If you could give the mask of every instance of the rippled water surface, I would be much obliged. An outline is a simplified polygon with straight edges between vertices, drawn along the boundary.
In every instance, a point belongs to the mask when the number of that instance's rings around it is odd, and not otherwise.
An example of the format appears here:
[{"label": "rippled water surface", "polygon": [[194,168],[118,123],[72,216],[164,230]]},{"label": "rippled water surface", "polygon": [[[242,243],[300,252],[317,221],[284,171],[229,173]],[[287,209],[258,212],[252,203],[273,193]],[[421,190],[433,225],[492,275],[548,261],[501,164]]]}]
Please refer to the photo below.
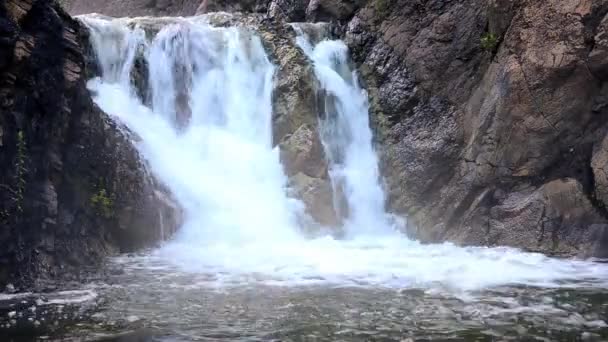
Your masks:
[{"label": "rippled water surface", "polygon": [[182,273],[159,260],[137,257],[125,257],[114,261],[112,275],[102,283],[88,284],[84,290],[65,295],[66,300],[47,300],[49,307],[70,305],[70,301],[77,307],[89,306],[86,312],[80,310],[82,322],[74,322],[58,332],[48,335],[41,332],[38,337],[11,338],[15,341],[43,339],[60,340],[146,341],[445,341],[608,341],[608,289],[580,283],[563,284],[562,288],[542,288],[527,286],[504,286],[482,291],[453,292],[438,285],[424,289],[355,285],[324,284],[284,286],[264,284],[265,276],[252,274],[235,282],[218,282],[222,274]]}]

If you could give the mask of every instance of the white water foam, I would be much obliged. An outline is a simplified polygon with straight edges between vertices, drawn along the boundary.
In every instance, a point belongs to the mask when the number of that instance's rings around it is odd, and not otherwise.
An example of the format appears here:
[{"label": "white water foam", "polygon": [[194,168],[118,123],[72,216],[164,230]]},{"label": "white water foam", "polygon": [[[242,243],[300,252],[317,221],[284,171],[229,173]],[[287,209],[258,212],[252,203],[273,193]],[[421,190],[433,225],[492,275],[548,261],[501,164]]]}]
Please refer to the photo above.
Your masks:
[{"label": "white water foam", "polygon": [[[298,25],[294,24],[293,27],[297,33],[296,41],[305,54],[313,61],[315,72],[321,87],[327,94],[324,99],[324,112],[319,115],[320,134],[330,165],[330,175],[335,193],[343,193],[346,199],[347,209],[345,227],[346,232],[352,236],[384,234],[394,230],[391,224],[391,217],[385,210],[385,196],[380,184],[380,174],[378,166],[378,158],[372,144],[372,134],[369,123],[368,110],[369,106],[367,93],[359,86],[357,73],[348,67],[348,49],[344,42],[337,40],[323,40],[313,47],[311,40]],[[322,30],[322,26],[310,24],[308,28]],[[342,207],[336,203],[337,208]]]},{"label": "white water foam", "polygon": [[[403,288],[436,286],[469,290],[504,284],[532,284],[542,286],[557,286],[564,281],[593,280],[605,286],[608,273],[606,266],[592,262],[559,260],[506,248],[460,248],[450,244],[422,245],[395,232],[384,209],[384,194],[379,184],[377,161],[371,142],[366,97],[346,67],[347,50],[341,41],[325,41],[314,47],[309,43],[307,53],[315,63],[316,74],[322,86],[335,97],[337,119],[322,127],[326,149],[337,151],[332,162],[332,175],[344,184],[349,210],[346,229],[351,233],[348,240],[336,240],[332,238],[306,239],[299,232],[297,217],[301,214],[301,202],[287,196],[287,180],[280,163],[277,149],[272,146],[271,117],[271,96],[274,67],[269,61],[258,36],[244,28],[213,28],[196,18],[174,19],[150,43],[124,44],[142,36],[139,30],[126,28],[138,20],[106,22],[98,18],[81,17],[91,29],[95,49],[105,75],[88,82],[94,99],[103,110],[124,123],[142,138],[137,146],[155,174],[171,189],[186,212],[186,222],[174,240],[147,258],[160,259],[178,266],[182,271],[215,275],[214,279],[230,282],[261,282],[285,285],[316,283],[386,286]],[[133,64],[134,52],[144,50],[150,69],[152,108],[145,107],[136,96],[122,66]]]}]

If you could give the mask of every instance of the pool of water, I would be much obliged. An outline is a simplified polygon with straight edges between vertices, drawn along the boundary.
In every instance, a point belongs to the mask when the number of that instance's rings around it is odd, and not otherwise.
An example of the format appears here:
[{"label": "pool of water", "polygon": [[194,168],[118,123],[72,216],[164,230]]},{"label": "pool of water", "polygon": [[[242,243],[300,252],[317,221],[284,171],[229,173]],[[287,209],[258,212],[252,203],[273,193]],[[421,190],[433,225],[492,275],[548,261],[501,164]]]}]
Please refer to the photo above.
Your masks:
[{"label": "pool of water", "polygon": [[608,288],[581,281],[565,283],[558,287],[504,286],[472,291],[458,291],[438,285],[419,288],[382,287],[376,284],[336,284],[311,281],[310,285],[268,285],[262,274],[250,274],[239,280],[221,281],[223,274],[185,273],[159,260],[137,257],[122,257],[110,263],[108,275],[72,291],[59,291],[42,294],[3,295],[0,299],[0,327],[10,323],[9,315],[20,329],[4,330],[9,341],[304,341],[608,341]]}]

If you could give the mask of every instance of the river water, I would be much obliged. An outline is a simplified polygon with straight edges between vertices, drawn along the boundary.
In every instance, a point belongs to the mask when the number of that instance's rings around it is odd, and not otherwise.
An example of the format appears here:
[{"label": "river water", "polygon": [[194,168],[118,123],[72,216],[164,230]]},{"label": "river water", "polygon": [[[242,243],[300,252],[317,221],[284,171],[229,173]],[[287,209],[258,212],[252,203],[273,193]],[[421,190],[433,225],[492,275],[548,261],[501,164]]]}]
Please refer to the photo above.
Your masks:
[{"label": "river water", "polygon": [[115,258],[108,267],[115,270],[101,282],[93,282],[75,293],[63,294],[61,301],[45,293],[47,303],[38,306],[40,311],[73,304],[76,315],[63,322],[55,333],[42,332],[13,338],[8,341],[60,340],[65,341],[333,341],[606,341],[608,337],[608,290],[584,281],[565,282],[558,287],[547,287],[507,285],[472,291],[458,291],[440,286],[403,288],[365,284],[329,284],[313,278],[308,285],[277,285],[261,274],[252,274],[237,280],[225,274],[184,272],[161,258],[148,255]]}]

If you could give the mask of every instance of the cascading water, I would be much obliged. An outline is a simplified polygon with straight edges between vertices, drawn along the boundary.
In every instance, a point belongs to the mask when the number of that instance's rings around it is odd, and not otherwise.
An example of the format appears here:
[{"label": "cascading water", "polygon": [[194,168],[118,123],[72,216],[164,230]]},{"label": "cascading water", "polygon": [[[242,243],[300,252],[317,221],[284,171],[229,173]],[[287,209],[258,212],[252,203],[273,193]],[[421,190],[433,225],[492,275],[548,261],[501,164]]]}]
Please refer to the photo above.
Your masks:
[{"label": "cascading water", "polygon": [[[293,27],[297,34],[296,40],[299,46],[314,63],[315,72],[323,92],[323,108],[320,108],[320,134],[330,165],[330,175],[335,193],[344,195],[346,202],[346,213],[338,213],[346,217],[346,233],[358,235],[365,234],[374,235],[392,232],[397,227],[391,227],[389,215],[385,211],[385,197],[379,181],[378,159],[372,145],[372,133],[369,125],[368,112],[368,98],[366,92],[359,87],[357,73],[350,69],[348,63],[348,49],[342,41],[325,39],[313,47],[309,37],[300,26],[294,24]],[[323,24],[307,24],[309,29],[323,31]],[[339,210],[344,207],[337,197],[334,206]]]},{"label": "cascading water", "polygon": [[[253,31],[242,28],[212,28],[201,18],[163,19],[164,26],[152,41],[147,40],[136,19],[111,21],[93,17],[82,17],[92,32],[92,41],[104,75],[89,82],[94,99],[104,111],[123,122],[142,139],[136,144],[153,171],[170,188],[185,210],[186,222],[174,240],[149,256],[147,260],[162,261],[177,265],[183,271],[208,275],[203,282],[258,282],[276,284],[326,283],[391,287],[428,287],[438,283],[447,288],[475,289],[504,284],[557,285],[559,281],[587,279],[602,283],[608,274],[605,266],[585,261],[562,261],[506,248],[461,248],[448,244],[425,246],[397,234],[384,207],[384,194],[379,182],[378,165],[368,121],[367,99],[347,63],[347,50],[343,42],[324,40],[314,46],[300,34],[300,45],[315,65],[315,73],[328,97],[321,121],[321,135],[331,166],[331,175],[335,190],[342,192],[347,203],[345,227],[350,236],[345,241],[331,238],[306,239],[299,232],[297,216],[302,215],[302,203],[287,196],[287,180],[280,163],[277,149],[272,146],[271,97],[274,67],[267,57],[260,39]],[[130,69],[139,54],[143,55],[149,67],[150,109],[137,97],[131,84]]]},{"label": "cascading water", "polygon": [[[96,99],[103,109],[116,115],[142,138],[140,149],[158,176],[170,186],[188,215],[186,225],[181,231],[180,239],[206,244],[216,241],[246,242],[270,237],[285,238],[294,236],[291,204],[284,191],[285,178],[279,160],[278,151],[271,146],[271,98],[273,67],[267,59],[259,39],[246,30],[234,28],[218,29],[188,21],[178,21],[164,27],[149,44],[130,44],[143,34],[141,29],[127,30],[123,23],[92,19],[85,19],[95,36],[93,43],[101,64],[111,66],[103,68],[104,76],[91,82],[89,86],[97,94]],[[129,75],[115,65],[132,65],[139,49],[143,49],[150,71],[149,81],[152,95],[152,108],[145,108],[134,95]],[[116,56],[121,56],[124,60],[116,62]],[[281,229],[269,231],[273,226]]]}]

